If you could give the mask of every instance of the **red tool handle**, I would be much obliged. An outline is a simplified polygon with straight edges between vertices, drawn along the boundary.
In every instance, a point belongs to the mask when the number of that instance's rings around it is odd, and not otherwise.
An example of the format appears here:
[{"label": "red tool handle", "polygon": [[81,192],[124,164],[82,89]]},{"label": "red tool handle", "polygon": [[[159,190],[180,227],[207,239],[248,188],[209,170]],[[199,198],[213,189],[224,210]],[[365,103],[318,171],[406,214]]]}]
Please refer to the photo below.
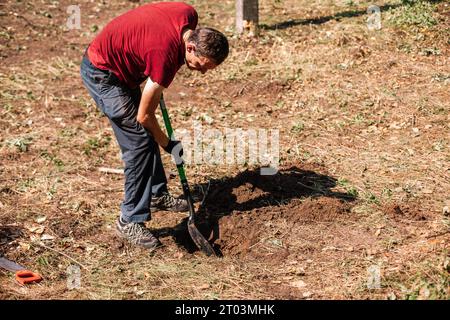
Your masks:
[{"label": "red tool handle", "polygon": [[17,281],[22,285],[23,285],[36,282],[40,282],[42,279],[42,278],[39,274],[26,270],[19,270],[21,271],[17,271],[15,275],[16,277],[16,281]]}]

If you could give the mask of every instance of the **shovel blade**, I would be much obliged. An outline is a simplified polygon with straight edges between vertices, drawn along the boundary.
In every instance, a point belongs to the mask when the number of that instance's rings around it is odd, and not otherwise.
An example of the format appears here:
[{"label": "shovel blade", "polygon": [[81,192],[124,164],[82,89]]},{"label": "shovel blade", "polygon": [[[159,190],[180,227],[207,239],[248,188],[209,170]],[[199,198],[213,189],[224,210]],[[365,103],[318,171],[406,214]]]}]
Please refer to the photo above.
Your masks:
[{"label": "shovel blade", "polygon": [[201,233],[195,225],[193,221],[189,221],[188,224],[188,231],[193,241],[199,249],[203,252],[208,256],[216,255],[215,254],[215,252],[211,245]]}]

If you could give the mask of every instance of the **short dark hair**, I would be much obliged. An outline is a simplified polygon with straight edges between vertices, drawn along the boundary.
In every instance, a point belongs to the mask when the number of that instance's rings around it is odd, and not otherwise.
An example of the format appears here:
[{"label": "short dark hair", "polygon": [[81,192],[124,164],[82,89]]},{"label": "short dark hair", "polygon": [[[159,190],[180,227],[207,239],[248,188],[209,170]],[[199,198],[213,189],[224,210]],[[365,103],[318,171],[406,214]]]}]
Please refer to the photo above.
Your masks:
[{"label": "short dark hair", "polygon": [[219,31],[215,29],[206,27],[202,27],[194,30],[191,34],[188,39],[188,41],[194,43],[199,56],[200,55],[209,58],[217,65],[221,64],[227,57],[229,53],[229,46],[228,41],[225,35]]}]

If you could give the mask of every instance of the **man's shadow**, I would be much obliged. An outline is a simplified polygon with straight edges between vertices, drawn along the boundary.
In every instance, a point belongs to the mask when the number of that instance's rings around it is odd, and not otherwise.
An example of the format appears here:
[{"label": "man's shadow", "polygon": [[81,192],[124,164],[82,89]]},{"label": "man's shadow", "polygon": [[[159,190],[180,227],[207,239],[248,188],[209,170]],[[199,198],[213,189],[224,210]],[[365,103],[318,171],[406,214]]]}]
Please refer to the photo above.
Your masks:
[{"label": "man's shadow", "polygon": [[[355,201],[355,197],[347,193],[337,192],[330,190],[337,185],[337,180],[330,176],[294,167],[278,171],[275,175],[260,175],[260,168],[253,170],[246,170],[233,177],[227,177],[210,181],[209,192],[201,205],[196,212],[195,224],[198,229],[213,246],[217,254],[221,256],[220,248],[213,243],[219,238],[219,221],[222,217],[230,215],[234,212],[250,211],[254,209],[271,206],[282,206],[294,199],[313,197],[326,197],[337,198],[343,201]],[[184,218],[177,226],[170,228],[164,228],[153,230],[157,237],[172,236],[176,243],[191,253],[198,251],[188,232],[187,225],[188,218]],[[192,189],[206,189],[206,184],[197,185]]]}]

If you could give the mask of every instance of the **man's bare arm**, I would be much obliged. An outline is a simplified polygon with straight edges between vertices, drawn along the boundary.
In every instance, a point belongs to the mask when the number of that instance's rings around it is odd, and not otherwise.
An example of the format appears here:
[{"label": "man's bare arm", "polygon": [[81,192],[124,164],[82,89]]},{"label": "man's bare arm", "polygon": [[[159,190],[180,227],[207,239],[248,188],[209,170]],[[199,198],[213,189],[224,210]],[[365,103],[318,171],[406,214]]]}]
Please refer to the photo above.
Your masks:
[{"label": "man's bare arm", "polygon": [[137,117],[137,121],[145,128],[150,131],[155,140],[159,145],[163,147],[167,146],[169,142],[169,138],[167,136],[162,130],[156,118],[155,114],[155,110],[157,109],[164,87],[155,82],[153,82],[149,79],[146,84],[143,91],[138,111]]}]

